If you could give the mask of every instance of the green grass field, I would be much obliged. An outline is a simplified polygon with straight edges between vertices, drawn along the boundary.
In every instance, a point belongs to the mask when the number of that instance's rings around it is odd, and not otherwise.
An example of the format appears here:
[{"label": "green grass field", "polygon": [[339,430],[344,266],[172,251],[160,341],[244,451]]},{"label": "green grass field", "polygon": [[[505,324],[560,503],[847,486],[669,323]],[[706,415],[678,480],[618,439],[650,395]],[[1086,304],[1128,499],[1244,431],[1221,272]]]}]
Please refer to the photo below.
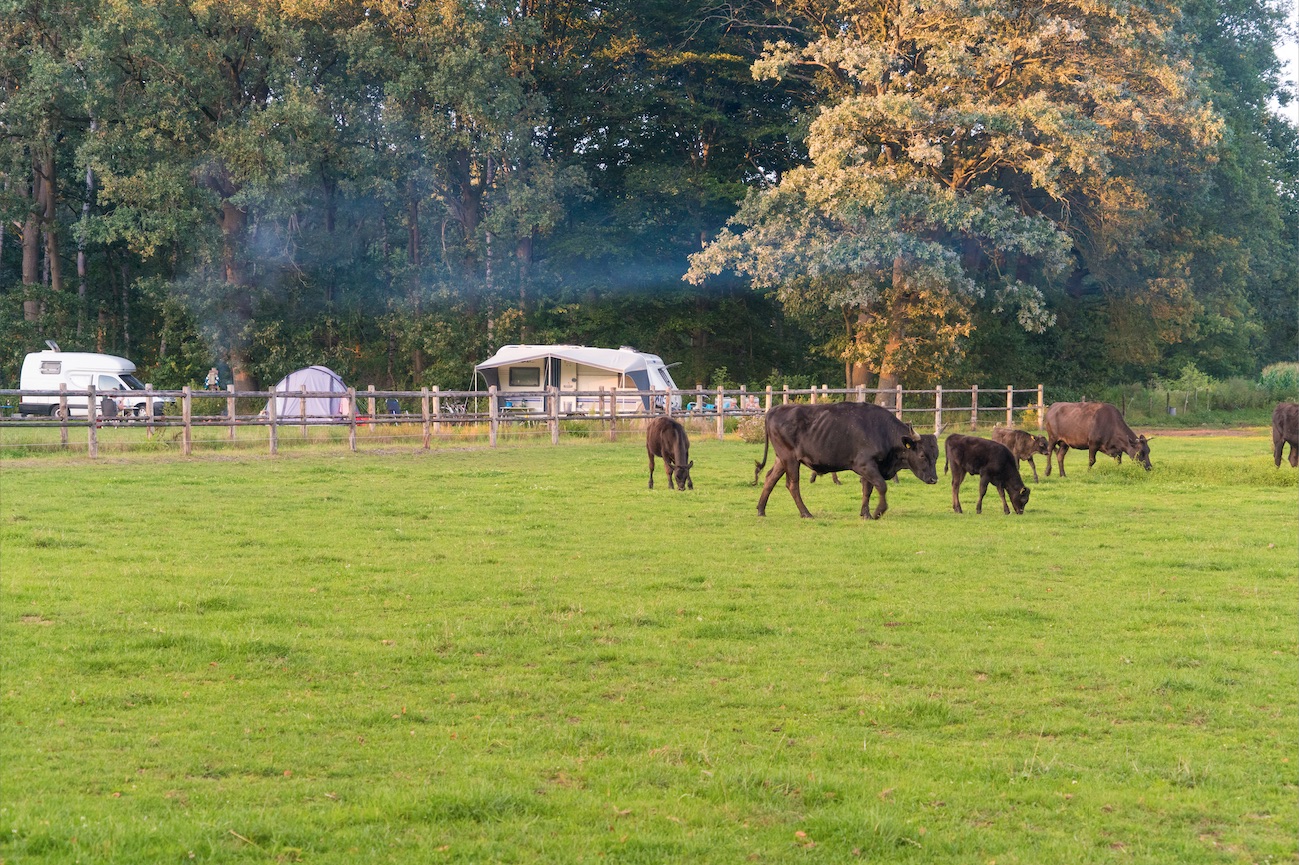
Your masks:
[{"label": "green grass field", "polygon": [[636,440],[380,454],[296,453],[290,456],[54,458],[0,462],[0,644],[4,647],[0,755],[0,858],[2,862],[733,862],[1176,863],[1295,862],[1299,853],[1297,679],[1299,507],[1295,470],[1273,468],[1266,434],[1159,438],[1152,444],[1154,472],[1071,453],[1068,478],[1042,478],[1023,517],[973,513],[975,483],[966,480],[963,517],[951,513],[948,479],[927,487],[905,473],[881,522],[859,520],[860,485],[803,484],[815,520],[802,520],[779,485],[763,520],[756,517],[751,444],[697,440],[693,492],[647,491],[644,447]]}]

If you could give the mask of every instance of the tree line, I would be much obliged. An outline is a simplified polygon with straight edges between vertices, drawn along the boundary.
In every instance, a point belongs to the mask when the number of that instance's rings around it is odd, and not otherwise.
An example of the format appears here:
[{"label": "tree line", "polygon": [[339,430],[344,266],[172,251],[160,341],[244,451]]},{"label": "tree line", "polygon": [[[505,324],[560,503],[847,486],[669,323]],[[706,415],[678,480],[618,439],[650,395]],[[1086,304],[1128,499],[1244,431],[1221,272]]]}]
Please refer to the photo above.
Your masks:
[{"label": "tree line", "polygon": [[825,381],[887,386],[964,380],[1046,382],[1079,388],[1195,369],[1212,376],[1253,375],[1266,363],[1294,358],[1299,330],[1299,135],[1274,112],[1290,98],[1275,51],[1284,11],[1266,0],[944,0],[920,6],[894,0],[515,0],[175,0],[0,0],[0,373],[13,387],[22,355],[55,338],[63,348],[126,354],[160,387],[200,382],[213,364],[240,389],[267,386],[295,367],[323,362],[352,382],[392,387],[467,386],[472,365],[506,342],[626,344],[664,356],[683,386]]}]

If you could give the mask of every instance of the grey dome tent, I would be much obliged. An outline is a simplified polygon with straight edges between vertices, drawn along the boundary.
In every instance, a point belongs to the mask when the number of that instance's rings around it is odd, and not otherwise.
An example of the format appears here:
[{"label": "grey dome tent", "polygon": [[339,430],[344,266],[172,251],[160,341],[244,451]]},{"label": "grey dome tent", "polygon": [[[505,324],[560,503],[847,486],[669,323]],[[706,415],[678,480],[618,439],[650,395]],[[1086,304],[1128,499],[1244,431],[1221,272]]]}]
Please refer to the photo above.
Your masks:
[{"label": "grey dome tent", "polygon": [[[285,422],[301,422],[304,418],[309,422],[328,422],[345,416],[347,386],[338,374],[324,366],[313,365],[290,373],[271,389],[277,392],[283,392],[290,395],[274,398],[277,421]],[[304,389],[310,395],[304,398],[300,395]],[[318,395],[325,393],[331,394],[327,396]],[[267,412],[270,406],[268,401]]]}]

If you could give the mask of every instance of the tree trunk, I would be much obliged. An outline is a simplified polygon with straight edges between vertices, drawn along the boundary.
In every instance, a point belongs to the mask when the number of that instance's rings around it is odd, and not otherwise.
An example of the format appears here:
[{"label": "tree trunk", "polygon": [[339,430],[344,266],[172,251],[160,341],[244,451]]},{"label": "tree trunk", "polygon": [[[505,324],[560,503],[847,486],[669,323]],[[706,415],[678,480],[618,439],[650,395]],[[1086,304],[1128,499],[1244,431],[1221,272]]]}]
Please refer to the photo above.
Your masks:
[{"label": "tree trunk", "polygon": [[49,271],[49,285],[53,291],[63,291],[63,280],[59,250],[56,212],[57,182],[54,152],[52,146],[40,164],[40,171],[43,176],[42,190],[43,220],[45,230],[46,258]]},{"label": "tree trunk", "polygon": [[531,330],[530,325],[533,301],[529,293],[535,229],[528,234],[520,238],[516,247],[516,259],[518,264],[520,309],[522,316],[522,323],[520,333],[520,343],[529,344],[531,340]]},{"label": "tree trunk", "polygon": [[899,367],[901,350],[904,343],[906,322],[906,279],[903,259],[900,255],[895,258],[893,265],[892,287],[888,312],[889,318],[889,329],[881,360],[878,385],[880,392],[876,394],[876,404],[892,406],[896,401],[895,396],[888,395],[887,390],[897,388],[901,371]]},{"label": "tree trunk", "polygon": [[[93,171],[88,165],[85,176],[86,196],[82,206],[81,224],[77,239],[78,310],[77,315],[77,338],[81,338],[84,329],[87,311],[87,261],[85,235],[88,225],[91,203],[94,194],[95,184]],[[97,129],[97,124],[93,119],[89,127],[93,134]]]},{"label": "tree trunk", "polygon": [[[417,326],[422,313],[422,249],[419,219],[419,200],[413,184],[408,189],[408,256],[412,269],[412,282],[410,290],[413,316]],[[424,367],[424,353],[417,343],[412,351],[411,359],[415,384],[420,381]],[[395,335],[390,335],[390,349],[395,351]],[[390,359],[389,378],[393,378],[392,363]]]},{"label": "tree trunk", "polygon": [[234,326],[229,336],[228,361],[236,390],[245,391],[256,389],[256,382],[249,368],[247,346],[243,344],[243,329],[252,320],[251,299],[248,289],[247,277],[241,257],[248,215],[247,211],[231,203],[228,198],[221,203],[221,220],[223,273],[228,296],[226,308],[234,313]]},{"label": "tree trunk", "polygon": [[[23,185],[28,194],[28,210],[23,224],[22,237],[22,281],[25,286],[32,286],[40,284],[40,217],[37,211],[41,194],[40,174],[33,168],[31,183]],[[40,309],[39,300],[28,298],[24,300],[24,320],[33,321],[39,319]]]}]

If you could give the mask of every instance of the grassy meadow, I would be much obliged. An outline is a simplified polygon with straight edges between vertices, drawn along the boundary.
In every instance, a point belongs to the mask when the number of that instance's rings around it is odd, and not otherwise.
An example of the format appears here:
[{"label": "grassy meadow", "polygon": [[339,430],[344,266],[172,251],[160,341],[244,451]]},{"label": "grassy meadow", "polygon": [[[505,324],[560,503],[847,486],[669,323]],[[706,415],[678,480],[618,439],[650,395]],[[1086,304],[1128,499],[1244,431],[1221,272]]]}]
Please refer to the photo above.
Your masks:
[{"label": "grassy meadow", "polygon": [[281,458],[134,454],[88,462],[84,456],[0,461],[0,862],[487,862],[1292,863],[1299,859],[1297,657],[1299,502],[1294,469],[1273,467],[1266,431],[1246,435],[1162,436],[1152,443],[1153,472],[1072,451],[1066,479],[1042,477],[1023,516],[1003,516],[994,495],[975,516],[976,482],[965,481],[963,515],[952,514],[948,477],[929,487],[904,473],[880,522],[861,521],[856,476],[803,486],[814,520],[802,520],[780,485],[758,519],[751,467],[761,447],[695,437],[694,492],[670,492],[661,465],[651,492],[640,441],[539,443],[398,453],[297,452]]}]

